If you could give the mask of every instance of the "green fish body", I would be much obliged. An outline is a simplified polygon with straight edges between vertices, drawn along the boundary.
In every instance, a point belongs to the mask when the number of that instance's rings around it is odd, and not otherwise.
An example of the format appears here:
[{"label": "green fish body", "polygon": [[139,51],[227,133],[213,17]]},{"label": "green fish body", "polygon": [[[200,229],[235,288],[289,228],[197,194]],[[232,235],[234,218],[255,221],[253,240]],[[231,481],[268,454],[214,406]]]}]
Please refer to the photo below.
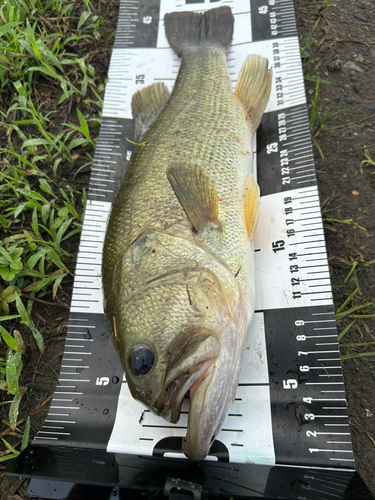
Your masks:
[{"label": "green fish body", "polygon": [[188,431],[183,447],[185,454],[195,462],[205,457],[225,418],[236,393],[243,342],[253,315],[254,305],[254,259],[253,236],[257,221],[259,190],[252,174],[253,155],[251,141],[268,101],[272,81],[267,60],[259,56],[248,56],[240,73],[235,93],[232,92],[226,62],[226,53],[232,37],[233,17],[229,8],[222,7],[200,14],[187,12],[167,14],[165,18],[166,35],[173,49],[182,58],[180,70],[171,95],[164,84],[158,83],[137,92],[132,98],[136,147],[110,214],[103,254],[103,284],[107,316],[111,324],[114,343],[120,356],[132,395],[159,415],[172,422],[178,422],[183,397],[190,390]]}]

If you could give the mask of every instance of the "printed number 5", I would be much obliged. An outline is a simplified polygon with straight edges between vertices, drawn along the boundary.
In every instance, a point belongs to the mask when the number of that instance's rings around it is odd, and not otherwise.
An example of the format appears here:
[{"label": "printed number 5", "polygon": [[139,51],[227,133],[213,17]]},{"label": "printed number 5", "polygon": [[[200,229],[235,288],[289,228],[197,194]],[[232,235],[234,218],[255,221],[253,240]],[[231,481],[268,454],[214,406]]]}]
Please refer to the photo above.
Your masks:
[{"label": "printed number 5", "polygon": [[110,380],[109,377],[97,377],[96,381],[96,385],[108,385]]},{"label": "printed number 5", "polygon": [[293,379],[286,379],[288,380],[283,380],[283,388],[286,389],[296,389],[298,386],[298,384],[297,380]]}]

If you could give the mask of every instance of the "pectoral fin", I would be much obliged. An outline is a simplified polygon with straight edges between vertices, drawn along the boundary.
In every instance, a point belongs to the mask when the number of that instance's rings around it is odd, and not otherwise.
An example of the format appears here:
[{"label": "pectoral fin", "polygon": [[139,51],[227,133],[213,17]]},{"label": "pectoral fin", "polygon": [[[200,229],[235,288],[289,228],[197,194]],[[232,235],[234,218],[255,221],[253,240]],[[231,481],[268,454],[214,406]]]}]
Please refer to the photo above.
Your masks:
[{"label": "pectoral fin", "polygon": [[134,120],[134,141],[139,143],[144,134],[159,115],[170,95],[169,90],[163,82],[158,82],[139,90],[132,96],[131,107]]},{"label": "pectoral fin", "polygon": [[268,72],[268,60],[262,56],[256,55],[252,55],[247,57],[240,71],[237,82],[234,94],[239,98],[244,108],[251,131],[254,133],[258,127],[269,99],[272,85],[272,70]]},{"label": "pectoral fin", "polygon": [[245,210],[245,222],[248,235],[251,239],[253,237],[256,227],[258,219],[259,192],[259,187],[251,173],[249,173],[246,179],[245,186],[244,198]]},{"label": "pectoral fin", "polygon": [[222,228],[218,219],[218,201],[217,188],[215,182],[209,178],[203,170],[196,166],[189,168],[172,168],[167,171],[167,177],[177,197],[194,229],[198,232],[202,231],[208,224],[214,224],[218,229]]}]

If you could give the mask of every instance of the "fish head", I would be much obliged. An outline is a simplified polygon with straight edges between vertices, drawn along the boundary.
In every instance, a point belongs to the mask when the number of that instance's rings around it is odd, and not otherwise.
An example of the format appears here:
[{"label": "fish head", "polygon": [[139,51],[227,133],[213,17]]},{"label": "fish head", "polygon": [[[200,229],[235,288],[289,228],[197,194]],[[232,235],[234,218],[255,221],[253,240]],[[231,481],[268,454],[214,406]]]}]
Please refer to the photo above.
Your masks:
[{"label": "fish head", "polygon": [[246,312],[237,287],[228,281],[227,270],[221,270],[220,265],[213,266],[212,262],[201,263],[199,269],[178,270],[178,266],[156,276],[157,260],[153,259],[154,272],[135,287],[135,292],[116,308],[114,342],[123,364],[129,388],[134,398],[142,402],[154,412],[174,424],[179,420],[185,394],[190,393],[190,405],[187,435],[183,443],[184,453],[194,461],[202,460],[208,454],[210,446],[218,433],[232,403],[237,389],[242,342],[246,328]]}]

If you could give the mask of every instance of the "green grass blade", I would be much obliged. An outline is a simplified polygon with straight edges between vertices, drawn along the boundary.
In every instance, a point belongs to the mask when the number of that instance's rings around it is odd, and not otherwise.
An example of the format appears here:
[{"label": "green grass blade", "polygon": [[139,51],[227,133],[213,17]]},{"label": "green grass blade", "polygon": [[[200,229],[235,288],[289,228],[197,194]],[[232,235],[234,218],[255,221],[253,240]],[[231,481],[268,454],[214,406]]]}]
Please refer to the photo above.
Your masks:
[{"label": "green grass blade", "polygon": [[4,327],[0,325],[0,330],[2,337],[8,346],[15,351],[19,351],[18,346],[15,340]]},{"label": "green grass blade", "polygon": [[19,409],[20,403],[23,395],[20,391],[13,399],[13,400],[10,406],[9,415],[9,422],[12,428],[15,428],[17,424],[18,419]]},{"label": "green grass blade", "polygon": [[350,324],[346,326],[338,336],[338,340],[340,340],[348,331],[355,322],[357,320],[353,320]]},{"label": "green grass blade", "polygon": [[2,440],[6,447],[16,456],[20,453],[11,445],[3,438],[2,439]]},{"label": "green grass blade", "polygon": [[16,296],[16,306],[21,318],[22,322],[27,326],[30,328],[31,324],[31,321],[27,312],[19,295],[17,293]]},{"label": "green grass blade", "polygon": [[30,430],[30,416],[28,416],[26,422],[23,438],[22,437],[21,451],[23,451],[28,445]]},{"label": "green grass blade", "polygon": [[16,363],[16,359],[12,351],[8,350],[7,354],[6,365],[6,378],[8,385],[8,390],[11,394],[16,395],[19,393],[18,377],[18,373]]}]

